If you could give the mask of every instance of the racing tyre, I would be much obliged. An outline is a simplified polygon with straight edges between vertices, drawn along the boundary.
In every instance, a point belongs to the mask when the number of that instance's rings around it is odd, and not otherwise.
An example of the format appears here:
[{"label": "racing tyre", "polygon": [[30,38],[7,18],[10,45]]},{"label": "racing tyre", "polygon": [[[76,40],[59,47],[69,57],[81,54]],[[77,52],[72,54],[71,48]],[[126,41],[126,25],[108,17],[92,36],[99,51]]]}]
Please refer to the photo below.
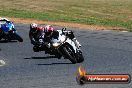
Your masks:
[{"label": "racing tyre", "polygon": [[0,41],[2,39],[1,35],[0,37]]},{"label": "racing tyre", "polygon": [[34,52],[39,52],[39,50],[37,46],[34,46],[33,49]]},{"label": "racing tyre", "polygon": [[81,51],[78,51],[76,55],[77,63],[80,63],[84,61],[84,58]]},{"label": "racing tyre", "polygon": [[15,34],[16,39],[20,42],[23,42],[23,39],[17,34]]},{"label": "racing tyre", "polygon": [[70,46],[66,45],[68,46],[66,46],[62,49],[65,50],[62,52],[65,52],[66,58],[68,58],[73,64],[77,63],[76,59],[75,58],[75,54],[73,50]]},{"label": "racing tyre", "polygon": [[3,33],[0,29],[0,41],[2,39]]}]

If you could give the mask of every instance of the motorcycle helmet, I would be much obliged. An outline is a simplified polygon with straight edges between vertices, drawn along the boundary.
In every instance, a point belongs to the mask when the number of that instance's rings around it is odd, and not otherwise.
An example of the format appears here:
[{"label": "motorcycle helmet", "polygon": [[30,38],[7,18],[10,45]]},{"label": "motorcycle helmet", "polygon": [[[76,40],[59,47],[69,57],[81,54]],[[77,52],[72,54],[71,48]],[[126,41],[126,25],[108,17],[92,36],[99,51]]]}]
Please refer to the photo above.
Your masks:
[{"label": "motorcycle helmet", "polygon": [[51,33],[55,30],[54,29],[51,25],[49,25],[45,26],[44,30],[45,28],[45,33],[47,36],[53,34]]},{"label": "motorcycle helmet", "polygon": [[6,18],[4,18],[0,17],[0,21],[11,21]]},{"label": "motorcycle helmet", "polygon": [[31,25],[30,23],[30,28],[34,33],[36,30],[38,25],[36,23],[32,23]]}]

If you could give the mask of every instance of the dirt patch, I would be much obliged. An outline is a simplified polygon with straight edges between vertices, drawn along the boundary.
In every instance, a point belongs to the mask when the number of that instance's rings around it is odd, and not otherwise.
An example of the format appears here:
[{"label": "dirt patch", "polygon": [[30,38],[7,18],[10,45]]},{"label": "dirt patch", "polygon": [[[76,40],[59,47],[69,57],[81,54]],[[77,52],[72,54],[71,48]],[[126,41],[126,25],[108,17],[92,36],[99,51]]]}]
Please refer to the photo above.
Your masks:
[{"label": "dirt patch", "polygon": [[9,17],[5,17],[8,18],[10,20],[11,20],[16,23],[29,23],[30,25],[30,23],[45,24],[55,25],[65,27],[70,27],[82,29],[97,30],[116,30],[123,31],[128,29],[121,27],[114,27],[108,26],[94,25],[89,25],[76,23],[72,23],[60,22],[46,21],[33,19],[27,18],[19,18]]}]

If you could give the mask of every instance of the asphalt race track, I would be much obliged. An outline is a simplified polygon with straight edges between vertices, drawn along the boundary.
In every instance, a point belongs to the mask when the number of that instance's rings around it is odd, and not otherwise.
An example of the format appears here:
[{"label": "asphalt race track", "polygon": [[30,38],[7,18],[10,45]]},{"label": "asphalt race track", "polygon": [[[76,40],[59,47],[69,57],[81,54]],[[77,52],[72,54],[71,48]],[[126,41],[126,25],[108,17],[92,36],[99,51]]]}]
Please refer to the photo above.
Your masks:
[{"label": "asphalt race track", "polygon": [[[132,75],[132,33],[124,32],[101,31],[83,30],[82,30],[70,28],[68,29],[73,30],[78,40],[82,45],[82,49],[85,60],[83,63],[79,64],[73,64],[68,60],[61,58],[63,59],[58,59],[48,55],[49,54],[44,54],[44,52],[35,53],[32,49],[33,46],[30,43],[28,35],[29,29],[29,25],[25,24],[15,24],[16,28],[19,34],[23,37],[24,41],[23,43],[13,41],[11,42],[5,43],[7,42],[0,41],[0,60],[4,60],[6,64],[4,66],[0,66],[0,88],[132,88],[132,83],[126,84],[94,84],[78,85],[76,81],[76,75],[77,69],[80,65],[86,69],[87,73],[94,73],[92,74],[101,73],[99,74],[110,73],[117,74],[117,73],[121,74],[125,74],[130,73],[128,74]],[[56,29],[61,29],[61,27],[56,27]]]}]

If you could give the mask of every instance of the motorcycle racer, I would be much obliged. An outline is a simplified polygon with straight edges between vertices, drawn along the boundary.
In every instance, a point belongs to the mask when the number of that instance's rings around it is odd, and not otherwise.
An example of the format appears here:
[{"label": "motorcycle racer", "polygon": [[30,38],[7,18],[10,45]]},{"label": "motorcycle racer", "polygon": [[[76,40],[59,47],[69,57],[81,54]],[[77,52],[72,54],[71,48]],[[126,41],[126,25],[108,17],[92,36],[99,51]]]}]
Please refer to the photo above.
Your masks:
[{"label": "motorcycle racer", "polygon": [[[7,31],[10,32],[11,30],[16,31],[14,28],[13,22],[9,20],[6,18],[4,18],[0,17],[0,29],[7,32]],[[9,29],[6,27],[11,26],[13,27]]]},{"label": "motorcycle racer", "polygon": [[[50,25],[46,25],[45,27],[39,26],[35,23],[31,23],[33,24],[30,24],[29,38],[30,38],[32,44],[35,45],[37,44],[36,38],[37,36],[39,31],[42,30],[44,31],[45,35],[44,34],[44,38],[45,44],[48,45],[46,46],[50,48],[50,44],[51,42],[50,41],[52,37],[56,38],[55,37],[55,35],[58,33],[58,32],[54,30],[54,28]],[[54,35],[54,36],[53,36],[53,35]]]},{"label": "motorcycle racer", "polygon": [[5,41],[18,40],[19,42],[23,42],[23,40],[18,34],[15,28],[14,27],[14,23],[11,21],[5,18],[1,18],[0,16],[0,40],[3,39],[7,40]]},{"label": "motorcycle racer", "polygon": [[44,29],[45,33],[45,42],[49,43],[47,45],[48,48],[50,48],[51,40],[52,38],[57,39],[59,35],[59,32],[53,28],[54,27],[50,25],[46,25]]},{"label": "motorcycle racer", "polygon": [[[59,33],[56,29],[55,31],[54,29],[51,25],[47,25],[46,27],[45,25],[45,32],[46,36],[50,38],[50,39],[46,39],[49,40],[48,43],[49,41],[49,48],[50,46],[50,40],[52,38],[57,39],[59,35]],[[67,33],[67,37],[68,35],[70,39],[71,38],[78,46],[79,47],[81,47],[81,45],[75,37],[72,31],[68,32]]]},{"label": "motorcycle racer", "polygon": [[[6,25],[13,23],[14,22],[12,22],[6,18],[4,18],[0,17],[0,27],[1,29],[2,25],[5,25],[6,28]],[[13,27],[14,29],[14,24]]]},{"label": "motorcycle racer", "polygon": [[30,26],[29,37],[31,41],[31,44],[35,45],[37,42],[36,40],[38,32],[40,31],[38,30],[43,30],[44,28],[40,26],[39,26],[35,23],[34,23],[30,24]]},{"label": "motorcycle racer", "polygon": [[[14,28],[13,22],[5,20],[4,19],[5,23],[3,25],[2,23],[0,29],[3,31],[11,33],[9,32],[15,32],[16,30]],[[7,28],[11,26],[12,26],[11,28]],[[0,20],[0,21],[4,21],[2,20]]]}]

